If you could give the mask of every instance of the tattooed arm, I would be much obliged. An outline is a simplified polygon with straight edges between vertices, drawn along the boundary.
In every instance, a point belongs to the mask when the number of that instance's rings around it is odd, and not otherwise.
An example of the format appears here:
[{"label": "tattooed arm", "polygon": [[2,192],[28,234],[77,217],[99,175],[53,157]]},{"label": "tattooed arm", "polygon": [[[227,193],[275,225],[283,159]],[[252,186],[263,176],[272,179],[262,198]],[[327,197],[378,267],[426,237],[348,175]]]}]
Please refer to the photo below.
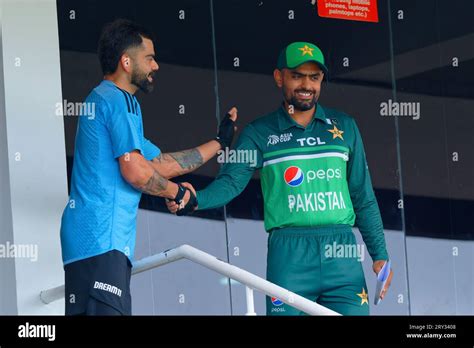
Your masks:
[{"label": "tattooed arm", "polygon": [[212,140],[195,148],[177,152],[169,153],[162,153],[149,162],[157,172],[163,177],[168,179],[188,173],[195,170],[215,156],[218,151],[225,145],[230,146],[233,136],[235,130],[234,123],[237,119],[237,108],[233,107],[228,112],[229,119],[233,121],[232,123],[221,122],[219,129],[218,140]]},{"label": "tattooed arm", "polygon": [[195,148],[177,152],[169,153],[162,153],[149,162],[155,170],[163,177],[168,179],[194,171],[214,156],[221,147],[215,139]]},{"label": "tattooed arm", "polygon": [[[141,155],[139,151],[133,151],[120,157],[119,161],[121,173],[126,181],[138,190],[151,195],[159,196],[171,199],[175,198],[178,191],[178,185],[170,181],[169,181],[154,169],[152,165]],[[189,192],[186,192],[184,199],[186,203],[189,198]]]}]

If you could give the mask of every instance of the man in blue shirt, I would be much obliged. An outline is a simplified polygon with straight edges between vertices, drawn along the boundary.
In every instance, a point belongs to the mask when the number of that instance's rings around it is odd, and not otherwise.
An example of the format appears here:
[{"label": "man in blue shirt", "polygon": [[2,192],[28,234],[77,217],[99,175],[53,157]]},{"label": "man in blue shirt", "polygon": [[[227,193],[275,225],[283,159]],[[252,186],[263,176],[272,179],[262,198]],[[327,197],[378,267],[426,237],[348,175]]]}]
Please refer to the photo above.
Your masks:
[{"label": "man in blue shirt", "polygon": [[116,20],[105,27],[100,38],[98,54],[105,79],[87,96],[86,103],[93,105],[94,115],[83,115],[79,119],[76,137],[74,161],[71,183],[70,199],[64,211],[61,226],[61,241],[65,275],[66,315],[131,315],[130,280],[136,235],[136,219],[139,202],[142,192],[172,200],[183,206],[191,207],[195,199],[193,192],[180,184],[173,183],[167,179],[191,172],[213,157],[217,152],[232,142],[237,111],[234,107],[220,124],[218,137],[193,149],[172,153],[164,153],[144,136],[140,105],[133,94],[139,89],[146,93],[152,92],[154,75],[159,68],[155,58],[152,33],[128,20]]}]

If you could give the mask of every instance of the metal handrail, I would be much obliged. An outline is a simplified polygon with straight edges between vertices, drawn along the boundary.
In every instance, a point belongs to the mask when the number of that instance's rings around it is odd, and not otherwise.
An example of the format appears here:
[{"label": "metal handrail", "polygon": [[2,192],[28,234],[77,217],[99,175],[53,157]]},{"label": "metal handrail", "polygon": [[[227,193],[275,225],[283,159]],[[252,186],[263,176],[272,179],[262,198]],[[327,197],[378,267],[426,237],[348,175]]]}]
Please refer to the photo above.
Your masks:
[{"label": "metal handrail", "polygon": [[[220,260],[213,256],[191,246],[185,244],[158,254],[144,258],[133,263],[132,274],[136,274],[170,263],[184,258],[199,264],[246,285],[247,307],[247,315],[255,315],[253,296],[253,289],[257,290],[268,296],[275,297],[285,303],[310,315],[340,315],[340,314],[303,297],[253,274],[240,268]],[[43,303],[48,304],[64,297],[64,285],[46,290],[40,292],[40,298]]]}]

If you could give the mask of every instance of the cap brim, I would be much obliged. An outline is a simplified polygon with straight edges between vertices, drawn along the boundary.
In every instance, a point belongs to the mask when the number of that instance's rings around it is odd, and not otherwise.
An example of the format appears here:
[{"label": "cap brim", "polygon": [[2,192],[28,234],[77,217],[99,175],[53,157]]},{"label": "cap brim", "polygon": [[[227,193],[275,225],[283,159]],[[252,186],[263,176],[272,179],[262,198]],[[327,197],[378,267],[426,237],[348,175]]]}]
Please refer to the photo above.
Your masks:
[{"label": "cap brim", "polygon": [[295,69],[304,64],[309,62],[313,62],[317,64],[324,73],[325,77],[328,76],[329,72],[327,67],[323,64],[320,62],[316,60],[309,59],[293,67],[287,67],[287,69]]}]

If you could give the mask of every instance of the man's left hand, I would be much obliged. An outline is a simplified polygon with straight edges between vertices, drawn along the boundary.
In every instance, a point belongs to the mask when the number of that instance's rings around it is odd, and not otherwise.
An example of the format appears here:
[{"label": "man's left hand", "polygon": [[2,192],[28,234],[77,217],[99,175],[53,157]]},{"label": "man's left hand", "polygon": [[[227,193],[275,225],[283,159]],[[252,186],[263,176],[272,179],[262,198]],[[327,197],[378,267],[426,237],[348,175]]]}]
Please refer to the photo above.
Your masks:
[{"label": "man's left hand", "polygon": [[[390,269],[390,273],[384,288],[382,291],[380,298],[383,299],[390,286],[393,275],[393,273],[392,269]],[[376,274],[378,274],[381,270],[386,260],[378,260],[373,263],[373,269]]]},{"label": "man's left hand", "polygon": [[237,118],[237,113],[238,111],[236,107],[232,107],[229,111],[220,122],[218,134],[215,140],[217,140],[221,145],[221,150],[225,150],[226,147],[230,147],[235,133],[237,129],[235,125]]}]

